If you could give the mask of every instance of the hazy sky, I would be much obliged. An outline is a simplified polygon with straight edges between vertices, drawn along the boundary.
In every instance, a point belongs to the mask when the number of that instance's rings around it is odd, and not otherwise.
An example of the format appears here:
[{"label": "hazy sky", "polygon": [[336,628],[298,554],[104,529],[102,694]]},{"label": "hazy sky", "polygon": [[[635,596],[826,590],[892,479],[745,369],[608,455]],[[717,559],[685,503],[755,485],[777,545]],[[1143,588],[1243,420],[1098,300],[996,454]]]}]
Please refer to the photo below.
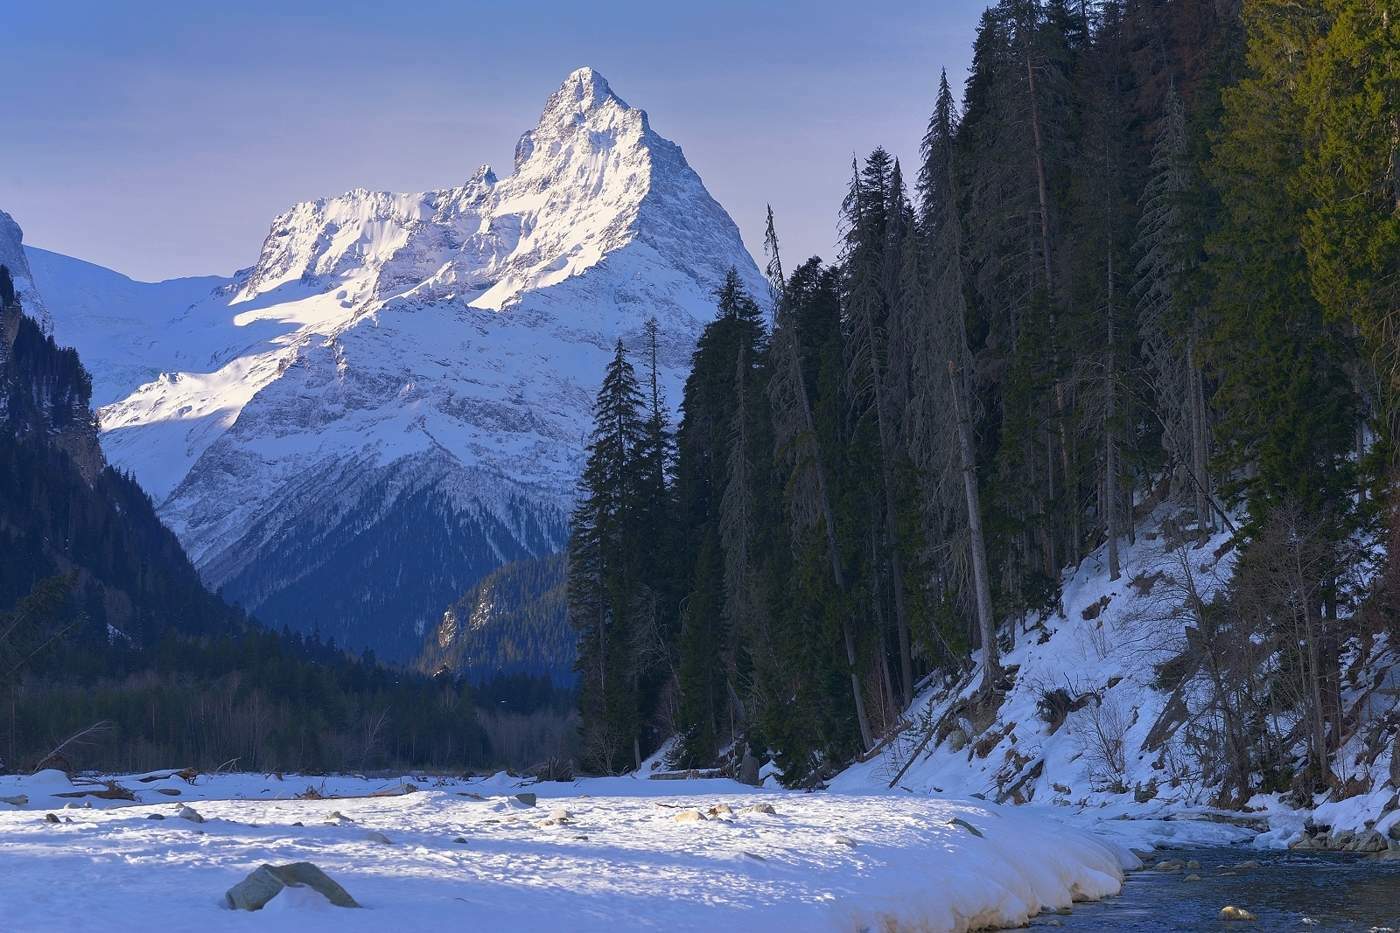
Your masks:
[{"label": "hazy sky", "polygon": [[772,202],[788,264],[813,253],[830,258],[851,155],[881,144],[912,163],[943,66],[960,89],[982,0],[941,0],[869,9],[847,2],[689,3],[380,3],[241,2],[48,3],[14,4],[5,14],[5,73],[0,85],[0,203],[25,229],[26,242],[106,265],[140,279],[232,271],[253,262],[274,215],[296,202],[354,188],[416,192],[460,183],[483,161],[507,175],[518,134],[533,126],[545,99],[574,67],[593,65],[627,103],[648,110],[655,131],[679,143],[711,192],[737,221],[752,252],[761,246],[764,203]]}]

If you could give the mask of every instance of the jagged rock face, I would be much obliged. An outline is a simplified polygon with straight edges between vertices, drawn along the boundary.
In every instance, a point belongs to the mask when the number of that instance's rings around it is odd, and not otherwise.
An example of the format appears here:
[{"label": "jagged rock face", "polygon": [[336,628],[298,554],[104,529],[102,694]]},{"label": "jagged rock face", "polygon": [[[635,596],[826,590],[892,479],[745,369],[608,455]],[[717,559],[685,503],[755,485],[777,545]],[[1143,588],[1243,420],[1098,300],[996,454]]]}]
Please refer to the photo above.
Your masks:
[{"label": "jagged rock face", "polygon": [[22,242],[22,231],[19,224],[7,213],[0,209],[0,265],[8,269],[13,285],[16,297],[27,315],[35,320],[44,333],[51,333],[52,329],[49,313],[35,285]]},{"label": "jagged rock face", "polygon": [[0,261],[0,431],[17,441],[51,445],[69,457],[84,480],[90,485],[106,465],[99,446],[96,424],[90,408],[91,382],[74,350],[58,347],[39,322],[29,316],[10,266]]},{"label": "jagged rock face", "polygon": [[711,292],[731,265],[760,296],[763,281],[730,219],[686,163],[679,147],[652,132],[645,112],[627,106],[592,69],[579,69],[549,98],[538,125],[519,140],[514,174],[500,180],[485,166],[459,187],[417,194],[352,193],[297,205],[275,220],[256,264],[190,305],[183,290],[161,282],[163,306],[107,318],[94,300],[63,294],[61,268],[41,269],[40,279],[61,337],[81,350],[125,340],[121,374],[98,366],[95,381],[113,400],[100,410],[105,449],[114,464],[134,471],[209,582],[265,619],[407,659],[447,605],[495,565],[561,548],[597,384],[614,340],[636,341],[649,315],[661,323],[663,379],[675,403],[698,330],[714,315]]}]

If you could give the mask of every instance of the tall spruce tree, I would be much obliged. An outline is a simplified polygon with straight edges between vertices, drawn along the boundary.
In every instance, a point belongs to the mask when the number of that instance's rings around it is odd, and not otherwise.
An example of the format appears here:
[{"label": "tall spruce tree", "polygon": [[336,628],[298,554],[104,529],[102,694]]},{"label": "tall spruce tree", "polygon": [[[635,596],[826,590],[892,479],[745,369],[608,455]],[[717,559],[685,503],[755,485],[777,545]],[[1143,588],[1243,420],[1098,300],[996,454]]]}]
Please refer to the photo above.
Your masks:
[{"label": "tall spruce tree", "polygon": [[956,542],[944,557],[943,586],[957,595],[957,604],[974,622],[984,661],[984,690],[991,691],[1000,676],[985,535],[983,531],[980,485],[973,434],[973,358],[969,344],[962,205],[958,190],[956,164],[958,113],[945,73],[941,75],[934,109],[922,144],[923,162],[919,177],[920,218],[927,270],[926,290],[908,305],[912,363],[910,399],[905,411],[909,456],[924,479],[925,510],[932,525]]},{"label": "tall spruce tree", "polygon": [[619,339],[595,402],[593,431],[579,491],[579,500],[572,517],[569,556],[568,609],[570,622],[579,634],[578,665],[585,756],[590,765],[612,774],[640,761],[642,718],[636,650],[644,603],[643,555],[649,543],[642,541],[644,489],[648,478],[646,404],[634,370]]},{"label": "tall spruce tree", "polygon": [[[752,475],[745,475],[731,485],[731,474],[752,464],[742,451],[735,453],[736,417],[740,418],[745,449],[755,441],[751,404],[736,405],[737,399],[761,397],[752,385],[741,385],[738,378],[750,379],[763,352],[764,334],[760,307],[731,268],[716,294],[717,317],[701,332],[682,400],[682,419],[677,438],[678,457],[677,476],[678,512],[695,571],[682,613],[679,658],[679,763],[694,765],[712,761],[720,738],[744,717],[735,680],[738,667],[736,620],[750,619],[760,611],[749,588],[752,580],[726,559],[726,544],[747,546],[753,540],[752,515],[741,511],[753,501]],[[725,534],[743,526],[738,537]],[[726,565],[736,571],[726,578]]]}]

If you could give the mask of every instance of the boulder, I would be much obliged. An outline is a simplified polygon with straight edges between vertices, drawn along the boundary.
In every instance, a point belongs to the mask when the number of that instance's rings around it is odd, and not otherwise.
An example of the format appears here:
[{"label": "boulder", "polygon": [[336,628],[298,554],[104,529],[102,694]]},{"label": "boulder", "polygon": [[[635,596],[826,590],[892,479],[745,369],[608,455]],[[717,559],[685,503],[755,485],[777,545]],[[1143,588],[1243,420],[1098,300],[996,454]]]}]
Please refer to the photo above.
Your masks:
[{"label": "boulder", "polygon": [[753,813],[771,815],[775,815],[776,811],[771,803],[761,802],[744,808],[742,812],[749,813]]},{"label": "boulder", "polygon": [[378,831],[369,831],[365,838],[369,841],[385,845],[393,845],[392,841],[384,834]]},{"label": "boulder", "polygon": [[1201,881],[1202,877],[1198,874],[1192,873],[1193,874],[1186,875],[1183,879],[1184,882],[1192,882]]},{"label": "boulder", "polygon": [[181,791],[176,788],[157,788],[155,792],[167,796],[181,796]]},{"label": "boulder", "polygon": [[225,894],[225,905],[231,909],[253,911],[261,909],[286,887],[307,887],[318,892],[336,907],[357,908],[361,906],[341,886],[311,862],[299,862],[277,866],[263,864]]},{"label": "boulder", "polygon": [[537,795],[533,793],[521,793],[516,795],[511,799],[526,807],[535,807],[537,803]]},{"label": "boulder", "polygon": [[47,813],[44,818],[45,822],[55,824],[60,823],[59,817],[53,813]]},{"label": "boulder", "polygon": [[23,794],[12,796],[0,796],[0,803],[3,803],[18,807],[23,807],[27,805],[29,801],[29,797]]},{"label": "boulder", "polygon": [[1386,850],[1388,846],[1386,838],[1374,830],[1367,830],[1356,834],[1348,849],[1350,851],[1366,853],[1378,853]]},{"label": "boulder", "polygon": [[1219,919],[1223,921],[1253,921],[1257,919],[1256,916],[1247,910],[1233,905],[1227,905],[1220,910]]},{"label": "boulder", "polygon": [[180,818],[198,824],[205,822],[205,818],[192,808],[187,805],[182,805],[176,815]]},{"label": "boulder", "polygon": [[746,750],[739,767],[738,782],[752,786],[761,786],[760,767],[760,761],[750,751]]},{"label": "boulder", "polygon": [[967,734],[960,728],[954,728],[948,735],[946,741],[950,751],[955,753],[960,751],[967,746],[969,740]]},{"label": "boulder", "polygon": [[146,816],[146,819],[151,820],[165,820],[166,818],[163,814],[157,813],[151,813]]}]

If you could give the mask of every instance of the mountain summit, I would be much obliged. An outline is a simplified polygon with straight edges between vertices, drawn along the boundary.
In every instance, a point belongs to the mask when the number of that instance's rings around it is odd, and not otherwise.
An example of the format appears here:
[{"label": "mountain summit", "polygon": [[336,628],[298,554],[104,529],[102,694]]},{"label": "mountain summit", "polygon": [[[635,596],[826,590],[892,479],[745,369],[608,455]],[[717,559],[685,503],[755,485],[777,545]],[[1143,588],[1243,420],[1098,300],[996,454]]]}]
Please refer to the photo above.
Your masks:
[{"label": "mountain summit", "polygon": [[255,264],[225,281],[187,280],[147,285],[38,249],[28,255],[60,339],[93,361],[105,451],[115,465],[134,471],[209,583],[264,619],[403,658],[417,649],[423,629],[480,577],[504,562],[561,548],[597,383],[613,342],[636,340],[650,315],[661,323],[663,378],[674,403],[698,331],[713,315],[712,292],[730,266],[761,296],[764,283],[734,224],[673,144],[652,131],[646,113],[623,103],[600,74],[586,67],[570,74],[517,145],[514,172],[502,180],[484,165],[459,186],[411,195],[355,190],[295,205],[275,219]]}]

